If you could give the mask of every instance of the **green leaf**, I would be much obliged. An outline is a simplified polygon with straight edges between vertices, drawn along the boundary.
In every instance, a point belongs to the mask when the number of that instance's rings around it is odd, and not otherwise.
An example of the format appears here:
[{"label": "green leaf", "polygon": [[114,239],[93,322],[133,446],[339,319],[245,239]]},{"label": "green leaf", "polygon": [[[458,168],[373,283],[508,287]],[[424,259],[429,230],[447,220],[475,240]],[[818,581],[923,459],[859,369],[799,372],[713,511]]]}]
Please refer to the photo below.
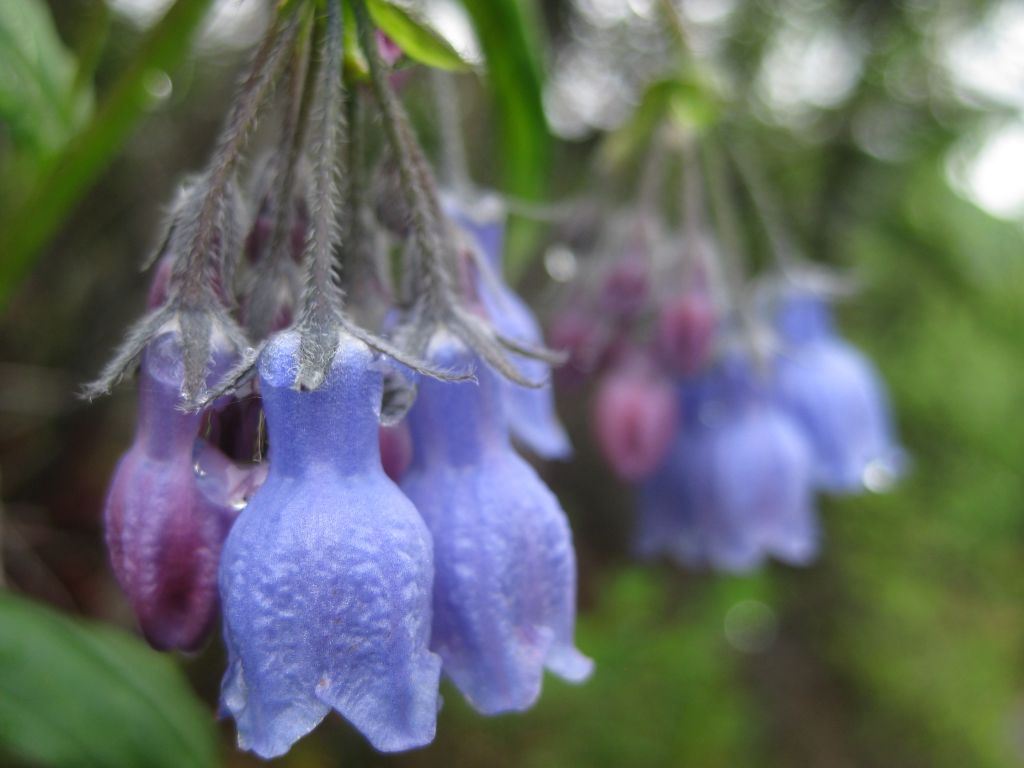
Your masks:
[{"label": "green leaf", "polygon": [[[462,0],[470,16],[486,60],[489,81],[498,107],[501,124],[501,154],[503,158],[503,190],[518,197],[537,199],[544,194],[550,157],[551,139],[543,107],[543,86],[541,70],[535,54],[543,48],[537,37],[537,26],[526,13],[527,5],[519,0]],[[514,281],[526,267],[525,255],[531,251],[528,244],[533,232],[520,221],[510,230],[506,268],[509,278]]]},{"label": "green leaf", "polygon": [[6,0],[0,4],[0,119],[6,124],[17,147],[39,158],[58,149],[87,118],[93,106],[90,90],[74,90],[74,84],[77,67],[74,57],[64,46],[57,33],[47,7],[42,0]]},{"label": "green leaf", "polygon": [[184,768],[214,766],[218,763],[212,716],[191,693],[186,681],[170,657],[151,650],[137,639],[113,628],[81,622],[5,592],[0,595],[0,753],[48,766],[95,768]]},{"label": "green leaf", "polygon": [[[144,38],[136,55],[122,70],[122,74],[88,124],[70,139],[20,205],[11,210],[0,224],[0,309],[4,305],[40,250],[53,235],[75,204],[116,155],[136,124],[152,104],[154,99],[145,85],[153,70],[171,71],[184,58],[212,0],[177,0],[160,21],[151,28]],[[6,7],[8,0],[0,0],[0,7]]]},{"label": "green leaf", "polygon": [[429,66],[452,71],[468,70],[470,66],[445,37],[437,31],[416,11],[407,3],[400,0],[367,0],[367,6],[375,25],[401,47],[404,53],[413,59]]}]

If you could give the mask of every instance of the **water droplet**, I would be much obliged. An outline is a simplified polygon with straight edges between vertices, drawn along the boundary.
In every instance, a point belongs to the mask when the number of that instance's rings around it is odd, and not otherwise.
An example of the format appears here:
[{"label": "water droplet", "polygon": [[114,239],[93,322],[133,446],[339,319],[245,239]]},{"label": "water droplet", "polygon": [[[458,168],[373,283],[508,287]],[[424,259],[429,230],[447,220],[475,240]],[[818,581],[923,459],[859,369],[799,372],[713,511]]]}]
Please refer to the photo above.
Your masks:
[{"label": "water droplet", "polygon": [[760,653],[767,649],[775,639],[777,634],[777,619],[774,610],[763,602],[752,600],[743,600],[738,602],[729,609],[724,619],[724,633],[728,642],[737,650],[749,654]]},{"label": "water droplet", "polygon": [[157,101],[163,101],[169,98],[173,92],[173,82],[167,73],[161,70],[155,69],[146,73],[144,83],[145,88],[151,97]]},{"label": "water droplet", "polygon": [[896,475],[889,462],[879,459],[875,459],[866,464],[862,474],[862,481],[865,488],[869,491],[875,493],[884,493],[892,488],[896,480]]},{"label": "water droplet", "polygon": [[544,255],[545,268],[551,278],[558,282],[571,282],[576,276],[578,272],[577,258],[571,249],[562,244],[556,244],[549,248]]}]

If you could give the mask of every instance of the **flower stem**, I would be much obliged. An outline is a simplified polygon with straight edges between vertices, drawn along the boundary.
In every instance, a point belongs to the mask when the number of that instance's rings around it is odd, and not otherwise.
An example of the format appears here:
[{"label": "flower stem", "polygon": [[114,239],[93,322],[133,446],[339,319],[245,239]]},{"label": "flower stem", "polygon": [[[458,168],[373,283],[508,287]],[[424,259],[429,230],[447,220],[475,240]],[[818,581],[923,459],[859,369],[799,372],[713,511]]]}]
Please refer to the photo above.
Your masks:
[{"label": "flower stem", "polygon": [[459,126],[459,102],[454,80],[451,74],[439,70],[435,70],[430,73],[436,107],[438,111],[438,126],[440,131],[443,180],[457,195],[470,195],[472,188],[472,182],[469,173],[464,141]]},{"label": "flower stem", "polygon": [[324,328],[341,319],[342,295],[335,274],[334,248],[341,242],[338,225],[339,193],[337,179],[339,146],[342,142],[345,127],[340,108],[342,97],[342,25],[341,0],[328,0],[327,17],[317,98],[318,110],[313,153],[313,178],[314,190],[310,233],[305,255],[309,279],[303,322]]},{"label": "flower stem", "polygon": [[738,174],[749,194],[755,212],[767,237],[772,255],[777,267],[784,277],[792,277],[799,269],[799,262],[803,260],[795,243],[785,231],[779,211],[768,192],[758,168],[734,148],[731,155]]},{"label": "flower stem", "polygon": [[294,218],[294,200],[299,166],[303,152],[316,78],[309,56],[309,52],[305,45],[298,45],[295,50],[291,66],[291,75],[289,85],[289,96],[281,129],[281,146],[283,157],[278,163],[276,188],[279,192],[276,202],[270,252],[272,258],[280,259],[287,258],[286,245]]},{"label": "flower stem", "polygon": [[353,0],[360,44],[369,65],[372,87],[382,113],[384,129],[396,159],[403,188],[406,190],[413,221],[413,231],[421,262],[417,267],[416,283],[423,289],[416,300],[425,301],[427,312],[438,315],[443,312],[445,302],[452,301],[454,294],[451,276],[446,268],[441,221],[438,216],[440,208],[431,172],[421,156],[406,115],[390,87],[373,36],[373,32],[364,0]]},{"label": "flower stem", "polygon": [[709,136],[702,143],[707,182],[714,216],[721,243],[719,263],[723,277],[723,283],[729,295],[732,312],[748,350],[755,362],[762,363],[765,356],[764,341],[758,322],[744,296],[744,270],[740,260],[742,249],[739,226],[733,201],[726,186],[721,152]]},{"label": "flower stem", "polygon": [[225,125],[218,140],[211,165],[206,174],[204,198],[198,213],[188,252],[174,275],[182,286],[177,298],[187,307],[209,291],[209,269],[215,256],[219,254],[222,264],[224,255],[216,252],[215,235],[219,232],[227,188],[246,141],[256,122],[260,109],[283,67],[296,36],[298,23],[294,15],[284,21],[280,18],[275,19],[260,45],[240,85]]}]

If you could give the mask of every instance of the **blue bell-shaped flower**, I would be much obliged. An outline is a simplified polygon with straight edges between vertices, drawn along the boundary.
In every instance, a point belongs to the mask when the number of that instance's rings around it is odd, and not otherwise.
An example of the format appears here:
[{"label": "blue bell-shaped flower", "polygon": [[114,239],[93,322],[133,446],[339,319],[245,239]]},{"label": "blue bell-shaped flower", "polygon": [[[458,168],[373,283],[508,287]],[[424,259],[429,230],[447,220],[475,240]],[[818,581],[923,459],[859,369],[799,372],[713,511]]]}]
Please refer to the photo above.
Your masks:
[{"label": "blue bell-shaped flower", "polygon": [[[184,412],[181,394],[185,376],[180,335],[170,330],[155,338],[144,350],[139,382],[139,420],[134,443],[121,459],[112,480],[105,507],[106,540],[116,577],[128,596],[145,637],[157,649],[194,650],[202,643],[216,614],[218,602],[216,583],[217,567],[221,546],[235,517],[253,488],[250,472],[237,467],[217,449],[198,436],[204,414]],[[214,367],[223,370],[229,361],[223,356]]]},{"label": "blue bell-shaped flower", "polygon": [[774,400],[766,383],[758,380],[745,361],[735,357],[725,359],[707,373],[681,385],[682,422],[671,452],[660,470],[641,489],[639,499],[640,515],[636,543],[637,552],[645,557],[666,553],[689,565],[705,565],[726,571],[748,571],[771,555],[790,564],[806,564],[818,550],[818,532],[813,505],[811,453],[800,428]]},{"label": "blue bell-shaped flower", "polygon": [[888,401],[879,376],[869,361],[835,332],[830,308],[824,299],[811,293],[794,290],[784,297],[777,311],[776,324],[785,347],[779,358],[777,374],[779,392],[782,401],[806,431],[814,452],[816,483],[824,490],[836,493],[849,493],[865,490],[885,490],[903,471],[906,457],[895,436]]},{"label": "blue bell-shaped flower", "polygon": [[429,351],[432,364],[459,371],[476,362],[479,382],[446,383],[424,378],[408,418],[414,441],[414,459],[401,487],[416,505],[433,534],[436,566],[432,647],[443,659],[445,672],[477,710],[487,715],[529,709],[539,695],[544,667],[570,681],[581,681],[589,675],[593,664],[574,647],[576,581],[575,558],[569,526],[557,500],[532,469],[510,446],[500,386],[494,373],[476,360],[456,338],[440,330],[434,337]]},{"label": "blue bell-shaped flower", "polygon": [[[447,200],[447,206],[454,220],[473,241],[483,257],[475,287],[485,311],[495,328],[506,337],[536,347],[544,347],[543,330],[532,310],[504,281],[502,274],[502,257],[504,240],[505,212],[498,198],[484,196],[475,208],[461,207],[452,200]],[[528,380],[546,383],[538,388],[525,387],[503,378],[500,383],[507,421],[512,435],[537,456],[544,459],[567,459],[573,451],[567,434],[556,413],[550,366],[540,360],[521,358],[514,361],[520,373]]]},{"label": "blue bell-shaped flower", "polygon": [[299,365],[299,334],[293,331],[277,335],[262,353],[258,367],[270,442],[269,477],[236,522],[224,547],[219,575],[229,664],[222,688],[222,708],[237,721],[239,745],[267,758],[283,754],[333,708],[360,730],[379,751],[398,751],[425,745],[434,739],[441,660],[429,650],[433,564],[430,536],[415,508],[382,470],[378,440],[383,375],[371,351],[363,342],[343,336],[326,382],[317,391],[297,391],[293,386]]}]

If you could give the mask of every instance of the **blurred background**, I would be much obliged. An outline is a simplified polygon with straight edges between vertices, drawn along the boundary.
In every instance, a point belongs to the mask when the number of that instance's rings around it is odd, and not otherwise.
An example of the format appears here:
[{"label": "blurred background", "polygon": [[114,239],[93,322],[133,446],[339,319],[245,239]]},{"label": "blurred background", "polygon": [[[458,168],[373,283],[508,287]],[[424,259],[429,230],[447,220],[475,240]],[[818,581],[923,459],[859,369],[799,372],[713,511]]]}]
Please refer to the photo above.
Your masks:
[{"label": "blurred background", "polygon": [[[1022,1],[677,0],[693,57],[716,84],[743,104],[738,116],[797,238],[813,258],[855,272],[863,290],[839,310],[844,333],[875,360],[891,390],[897,421],[914,463],[908,478],[888,494],[822,501],[825,554],[812,568],[768,567],[756,576],[730,577],[631,562],[627,543],[632,523],[630,491],[614,482],[589,445],[591,430],[578,400],[561,404],[579,454],[571,464],[540,466],[573,522],[580,568],[579,647],[598,663],[595,676],[579,689],[548,677],[541,702],[527,714],[484,720],[448,686],[435,744],[410,755],[380,756],[335,715],[279,762],[289,766],[846,766],[983,768],[1024,765],[1024,27]],[[0,483],[3,578],[10,595],[0,602],[0,765],[256,765],[259,761],[234,749],[232,725],[213,721],[224,650],[216,638],[197,656],[161,656],[136,640],[133,618],[107,564],[100,514],[106,485],[133,432],[135,397],[130,384],[94,404],[75,399],[76,389],[98,371],[128,323],[144,309],[147,280],[139,265],[157,244],[162,217],[182,176],[204,166],[244,55],[269,17],[264,0],[3,0],[0,4]],[[605,139],[628,130],[646,89],[674,59],[656,0],[439,1],[425,4],[440,29],[468,58],[486,62],[492,77],[459,76],[460,117],[476,182],[536,201],[576,198],[619,179],[593,170]],[[543,316],[557,307],[550,284],[568,275],[543,256],[548,239],[537,225],[514,241],[513,270]],[[414,71],[404,90],[429,146],[433,138],[429,78]],[[67,762],[57,744],[81,741],[80,761]]]}]

